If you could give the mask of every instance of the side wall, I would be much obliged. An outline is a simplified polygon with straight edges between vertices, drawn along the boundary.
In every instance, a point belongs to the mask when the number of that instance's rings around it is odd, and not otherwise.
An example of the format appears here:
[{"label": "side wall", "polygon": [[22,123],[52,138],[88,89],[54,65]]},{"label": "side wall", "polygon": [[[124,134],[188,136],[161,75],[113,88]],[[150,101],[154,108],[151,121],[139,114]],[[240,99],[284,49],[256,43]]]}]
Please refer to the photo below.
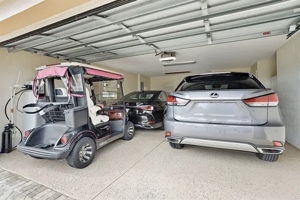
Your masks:
[{"label": "side wall", "polygon": [[245,72],[249,73],[250,71],[250,67],[240,67],[236,68],[231,68],[227,69],[226,67],[226,69],[218,70],[213,70],[210,72]]},{"label": "side wall", "polygon": [[142,81],[144,84],[144,90],[150,90],[151,88],[150,77],[144,76],[140,74],[138,74],[138,89],[140,92],[141,88],[140,88]]},{"label": "side wall", "polygon": [[[276,83],[273,82],[276,81],[277,70],[276,67],[276,54],[275,54],[271,56],[271,57],[259,60],[254,64],[252,66],[228,68],[211,70],[211,72],[246,72],[250,73],[254,75],[268,88],[273,88]],[[192,75],[190,74],[176,74],[172,75],[158,76],[152,77],[150,78],[151,82],[151,89],[154,90],[164,90],[169,92],[174,90],[176,87],[185,76]]]},{"label": "side wall", "polygon": [[273,77],[277,75],[276,62],[276,54],[275,54],[271,56],[271,57],[257,61],[256,68],[257,66],[256,74],[257,78],[266,86],[264,87],[271,88],[273,85],[272,81],[272,77]]},{"label": "side wall", "polygon": [[277,71],[278,83],[277,85],[279,93],[280,103],[281,109],[286,127],[287,141],[291,144],[295,146],[300,149],[300,86],[300,35],[299,33],[292,38],[283,46],[277,51]]},{"label": "side wall", "polygon": [[93,65],[95,66],[99,66],[99,67],[114,71],[121,73],[124,75],[124,79],[123,84],[124,94],[127,94],[133,91],[137,91],[138,89],[138,74],[126,72],[122,70],[116,69],[110,67],[97,64],[94,63]]},{"label": "side wall", "polygon": [[174,75],[169,75],[157,76],[151,77],[150,80],[151,90],[163,90],[169,92],[174,91],[175,89],[178,85],[183,79],[185,77],[189,75],[190,74],[172,74]]}]

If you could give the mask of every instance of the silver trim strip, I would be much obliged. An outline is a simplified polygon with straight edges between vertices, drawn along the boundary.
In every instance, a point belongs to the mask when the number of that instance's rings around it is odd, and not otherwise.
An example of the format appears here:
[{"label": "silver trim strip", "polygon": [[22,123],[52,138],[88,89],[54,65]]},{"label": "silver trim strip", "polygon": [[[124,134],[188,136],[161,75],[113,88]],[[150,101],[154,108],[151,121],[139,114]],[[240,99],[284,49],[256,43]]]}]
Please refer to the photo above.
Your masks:
[{"label": "silver trim strip", "polygon": [[282,154],[285,149],[284,147],[276,147],[272,148],[257,148],[259,152],[259,153],[266,154]]},{"label": "silver trim strip", "polygon": [[250,144],[244,143],[231,142],[221,141],[211,140],[199,139],[189,138],[185,138],[179,143],[184,144],[195,145],[202,146],[219,148],[226,149],[236,150],[252,152],[258,153],[259,152],[255,147]]}]

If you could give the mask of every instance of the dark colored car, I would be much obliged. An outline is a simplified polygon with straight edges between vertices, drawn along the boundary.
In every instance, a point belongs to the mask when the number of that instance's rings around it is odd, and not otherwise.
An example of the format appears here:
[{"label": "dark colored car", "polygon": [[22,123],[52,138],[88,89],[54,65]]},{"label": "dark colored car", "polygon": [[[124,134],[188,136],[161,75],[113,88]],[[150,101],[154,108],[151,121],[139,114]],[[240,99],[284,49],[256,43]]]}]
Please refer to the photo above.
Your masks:
[{"label": "dark colored car", "polygon": [[152,129],[161,128],[163,129],[164,125],[163,124],[164,114],[166,103],[167,93],[163,91],[142,91],[138,92],[133,92],[126,95],[122,99],[126,106],[130,122],[131,121],[137,127],[148,129]]}]

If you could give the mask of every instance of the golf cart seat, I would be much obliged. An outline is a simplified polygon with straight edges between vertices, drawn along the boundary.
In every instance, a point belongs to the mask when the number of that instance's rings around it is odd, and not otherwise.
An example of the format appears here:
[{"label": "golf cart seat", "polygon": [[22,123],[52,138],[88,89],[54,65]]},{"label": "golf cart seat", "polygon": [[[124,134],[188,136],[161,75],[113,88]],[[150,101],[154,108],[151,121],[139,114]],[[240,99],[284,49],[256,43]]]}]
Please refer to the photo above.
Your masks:
[{"label": "golf cart seat", "polygon": [[96,126],[102,123],[105,123],[109,121],[109,117],[106,115],[97,115],[97,112],[101,110],[102,109],[98,106],[95,106],[93,101],[92,100],[90,96],[90,92],[89,92],[88,88],[86,88],[87,102],[89,112],[89,116],[91,119],[93,125]]}]

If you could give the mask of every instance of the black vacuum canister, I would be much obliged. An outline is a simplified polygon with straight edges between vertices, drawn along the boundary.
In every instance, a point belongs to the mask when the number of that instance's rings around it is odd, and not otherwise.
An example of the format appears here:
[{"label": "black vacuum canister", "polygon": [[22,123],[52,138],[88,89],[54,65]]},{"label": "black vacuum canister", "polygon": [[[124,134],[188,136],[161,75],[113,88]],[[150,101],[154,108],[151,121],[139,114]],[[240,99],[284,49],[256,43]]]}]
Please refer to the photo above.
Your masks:
[{"label": "black vacuum canister", "polygon": [[9,153],[13,150],[12,147],[12,141],[13,125],[11,124],[7,124],[4,129],[4,130],[1,135],[2,139],[0,140],[2,141],[1,146],[0,153]]}]

